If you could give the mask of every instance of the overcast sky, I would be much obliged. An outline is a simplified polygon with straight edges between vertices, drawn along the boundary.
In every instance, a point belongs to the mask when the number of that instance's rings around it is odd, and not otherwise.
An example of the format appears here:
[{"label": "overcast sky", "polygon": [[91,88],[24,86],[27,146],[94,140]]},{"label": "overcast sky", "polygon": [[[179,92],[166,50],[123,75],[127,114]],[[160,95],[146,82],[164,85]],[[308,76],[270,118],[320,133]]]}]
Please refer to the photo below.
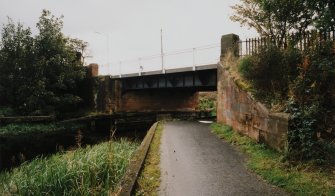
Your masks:
[{"label": "overcast sky", "polygon": [[[234,33],[240,35],[241,40],[247,37],[254,37],[256,33],[230,21],[229,17],[232,13],[230,6],[240,2],[237,0],[94,0],[0,0],[0,24],[7,23],[7,16],[11,17],[14,21],[19,21],[32,28],[33,32],[37,32],[35,26],[43,9],[49,10],[56,16],[64,15],[64,26],[63,30],[64,34],[74,38],[79,38],[89,43],[89,52],[92,58],[86,59],[88,63],[94,62],[100,64],[106,64],[108,56],[111,64],[117,62],[160,53],[160,29],[163,28],[163,42],[165,52],[206,45],[216,43],[220,43],[220,39],[223,34]],[[109,55],[107,55],[107,33],[109,36]]]}]

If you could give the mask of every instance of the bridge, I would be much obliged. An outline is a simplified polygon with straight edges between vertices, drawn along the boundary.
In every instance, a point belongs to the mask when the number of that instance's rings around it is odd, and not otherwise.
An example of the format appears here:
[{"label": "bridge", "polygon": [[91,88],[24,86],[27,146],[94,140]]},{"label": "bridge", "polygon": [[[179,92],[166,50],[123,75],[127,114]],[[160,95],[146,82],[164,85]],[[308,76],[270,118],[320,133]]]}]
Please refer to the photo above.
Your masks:
[{"label": "bridge", "polygon": [[[231,34],[222,36],[221,41],[221,51],[220,45],[216,44],[205,47],[194,48],[190,50],[183,50],[180,52],[172,52],[161,56],[149,57],[150,60],[156,59],[155,67],[144,63],[145,58],[138,58],[140,61],[129,61],[129,66],[127,71],[121,72],[121,67],[119,67],[119,73],[109,72],[116,69],[115,63],[107,67],[101,66],[99,88],[97,95],[97,111],[113,113],[118,112],[155,112],[178,111],[193,111],[197,110],[198,104],[198,92],[203,91],[217,91],[218,76],[217,69],[221,56],[228,50],[237,46],[238,36]],[[200,51],[212,51],[209,53],[205,53],[202,59]],[[169,60],[165,58],[175,56],[176,60]],[[185,58],[190,63],[185,67]],[[125,61],[123,61],[121,66],[126,67]],[[180,58],[182,63],[178,64]]]},{"label": "bridge", "polygon": [[[125,92],[131,90],[160,89],[185,88],[198,90],[199,91],[216,91],[217,75],[217,64],[210,64],[208,65],[197,66],[195,70],[188,68],[179,68],[171,70],[167,70],[164,74],[162,72],[158,71],[144,72],[140,75],[132,74],[125,75],[121,80],[120,78],[121,83],[122,92]],[[115,77],[111,78],[115,80],[120,79]]]}]

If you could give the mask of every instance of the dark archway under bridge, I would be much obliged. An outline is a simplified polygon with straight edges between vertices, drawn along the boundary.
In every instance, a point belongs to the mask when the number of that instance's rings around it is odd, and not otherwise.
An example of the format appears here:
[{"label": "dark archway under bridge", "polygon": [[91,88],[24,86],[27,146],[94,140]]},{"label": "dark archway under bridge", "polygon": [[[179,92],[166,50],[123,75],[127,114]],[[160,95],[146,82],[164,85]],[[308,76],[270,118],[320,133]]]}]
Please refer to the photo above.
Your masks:
[{"label": "dark archway under bridge", "polygon": [[194,67],[173,69],[165,70],[165,74],[161,71],[144,72],[133,74],[126,74],[121,76],[105,76],[100,78],[99,89],[97,96],[97,107],[98,111],[110,113],[121,112],[153,112],[176,111],[196,111],[198,107],[198,92],[203,91],[217,91],[217,64],[211,64],[202,66]]}]

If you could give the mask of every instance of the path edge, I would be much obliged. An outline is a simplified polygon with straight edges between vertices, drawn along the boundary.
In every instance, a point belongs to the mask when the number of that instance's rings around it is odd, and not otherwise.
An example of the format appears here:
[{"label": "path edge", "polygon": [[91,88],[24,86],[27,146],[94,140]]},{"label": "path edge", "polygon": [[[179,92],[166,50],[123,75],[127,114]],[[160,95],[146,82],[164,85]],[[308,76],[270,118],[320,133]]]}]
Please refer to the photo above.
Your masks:
[{"label": "path edge", "polygon": [[134,155],[130,162],[127,170],[120,183],[117,187],[115,192],[111,195],[124,196],[128,196],[132,195],[138,177],[141,169],[142,169],[146,157],[151,143],[154,135],[155,134],[158,123],[159,122],[155,122],[151,127],[147,133],[140,146]]}]

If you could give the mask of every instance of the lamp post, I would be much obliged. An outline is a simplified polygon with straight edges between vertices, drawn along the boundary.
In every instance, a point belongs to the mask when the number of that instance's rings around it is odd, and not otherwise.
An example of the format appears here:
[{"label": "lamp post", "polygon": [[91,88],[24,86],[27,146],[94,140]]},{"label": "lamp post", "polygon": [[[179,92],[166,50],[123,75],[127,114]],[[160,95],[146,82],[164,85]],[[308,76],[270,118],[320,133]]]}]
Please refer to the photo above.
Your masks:
[{"label": "lamp post", "polygon": [[110,73],[110,68],[109,59],[110,61],[109,55],[110,51],[109,53],[109,42],[110,38],[109,33],[105,33],[95,32],[95,33],[100,35],[102,36],[106,36],[107,44],[106,43],[107,49],[107,54],[106,56],[107,60],[106,58],[107,66],[107,71],[109,75]]}]

